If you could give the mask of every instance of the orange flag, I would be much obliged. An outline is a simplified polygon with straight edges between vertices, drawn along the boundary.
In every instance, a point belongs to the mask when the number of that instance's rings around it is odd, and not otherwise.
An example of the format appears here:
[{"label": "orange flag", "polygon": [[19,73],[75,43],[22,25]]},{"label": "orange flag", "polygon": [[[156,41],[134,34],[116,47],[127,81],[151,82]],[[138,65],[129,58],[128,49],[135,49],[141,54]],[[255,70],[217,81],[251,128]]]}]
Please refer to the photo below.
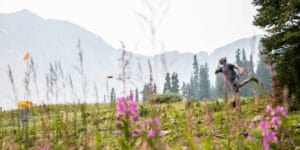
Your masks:
[{"label": "orange flag", "polygon": [[29,59],[29,52],[28,52],[24,55],[23,60],[26,61]]}]

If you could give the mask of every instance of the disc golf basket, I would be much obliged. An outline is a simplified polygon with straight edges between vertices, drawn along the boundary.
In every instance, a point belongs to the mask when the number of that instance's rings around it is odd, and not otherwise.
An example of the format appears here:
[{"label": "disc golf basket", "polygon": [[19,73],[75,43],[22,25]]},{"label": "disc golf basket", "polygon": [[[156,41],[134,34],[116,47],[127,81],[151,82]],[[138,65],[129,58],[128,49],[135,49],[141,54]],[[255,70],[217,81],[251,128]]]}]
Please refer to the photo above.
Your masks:
[{"label": "disc golf basket", "polygon": [[20,121],[22,129],[22,139],[25,140],[26,138],[26,133],[27,129],[26,131],[27,128],[26,128],[28,124],[29,120],[29,111],[32,106],[32,102],[27,100],[22,100],[24,101],[19,101],[18,104],[18,109],[20,110],[19,113],[20,113],[19,116]]},{"label": "disc golf basket", "polygon": [[22,125],[26,125],[28,124],[29,116],[29,110],[32,106],[32,102],[30,101],[25,100],[23,101],[19,101],[18,104],[18,108],[20,111],[20,118]]}]

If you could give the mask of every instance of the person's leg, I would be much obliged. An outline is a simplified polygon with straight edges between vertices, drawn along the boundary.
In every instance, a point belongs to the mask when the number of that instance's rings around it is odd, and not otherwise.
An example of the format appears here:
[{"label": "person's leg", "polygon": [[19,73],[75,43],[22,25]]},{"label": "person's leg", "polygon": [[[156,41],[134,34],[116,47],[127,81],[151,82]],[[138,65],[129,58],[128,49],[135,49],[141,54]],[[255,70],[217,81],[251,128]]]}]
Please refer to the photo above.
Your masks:
[{"label": "person's leg", "polygon": [[238,91],[239,93],[239,83],[240,85],[239,80],[237,77],[232,84],[232,99],[233,103],[232,104],[235,109],[238,105],[237,98],[238,100],[237,95]]},{"label": "person's leg", "polygon": [[239,87],[241,87],[245,85],[250,82],[250,79],[245,79],[247,80],[243,80],[242,83],[241,81]]},{"label": "person's leg", "polygon": [[251,77],[251,78],[243,80],[244,81],[240,82],[239,87],[241,87],[245,85],[251,81],[255,81],[254,82],[258,83],[258,79],[254,78],[256,77]]},{"label": "person's leg", "polygon": [[232,107],[235,108],[236,106],[236,92],[233,91],[231,97],[232,95]]}]

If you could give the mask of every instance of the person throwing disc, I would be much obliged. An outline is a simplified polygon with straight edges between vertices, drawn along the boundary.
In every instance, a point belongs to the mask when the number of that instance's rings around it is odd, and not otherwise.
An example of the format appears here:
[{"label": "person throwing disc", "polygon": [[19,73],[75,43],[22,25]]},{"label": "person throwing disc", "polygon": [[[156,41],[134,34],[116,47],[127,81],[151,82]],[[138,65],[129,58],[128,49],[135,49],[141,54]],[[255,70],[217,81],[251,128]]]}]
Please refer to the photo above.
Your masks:
[{"label": "person throwing disc", "polygon": [[[231,64],[232,63],[227,63],[226,57],[224,57],[219,60],[219,66],[215,71],[216,76],[219,73],[223,73],[229,82],[231,83],[232,91],[233,107],[236,107],[237,99],[237,97],[236,96],[239,91],[239,87],[240,88],[250,82],[253,81],[257,83],[258,83],[258,79],[257,79],[254,77],[249,78],[242,81],[240,79],[243,74],[244,70],[244,69],[237,65]],[[237,71],[237,72],[235,71],[236,69]]]}]

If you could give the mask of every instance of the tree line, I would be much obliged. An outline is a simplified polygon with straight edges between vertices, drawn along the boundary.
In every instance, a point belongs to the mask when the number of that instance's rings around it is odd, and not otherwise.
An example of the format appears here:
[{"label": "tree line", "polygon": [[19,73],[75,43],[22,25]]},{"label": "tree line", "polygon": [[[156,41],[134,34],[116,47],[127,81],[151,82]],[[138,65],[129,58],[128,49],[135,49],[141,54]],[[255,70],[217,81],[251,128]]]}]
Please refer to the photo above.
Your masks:
[{"label": "tree line", "polygon": [[[224,94],[224,84],[228,84],[227,85],[228,92],[231,92],[230,84],[225,82],[224,81],[224,76],[221,74],[217,74],[215,82],[213,85],[209,78],[209,68],[207,63],[201,64],[200,66],[196,55],[194,55],[193,64],[192,63],[193,71],[189,82],[182,82],[181,87],[179,84],[180,82],[178,78],[178,74],[176,72],[170,73],[166,73],[165,78],[165,82],[163,88],[163,93],[178,93],[185,97],[189,99],[198,99],[198,100],[206,98],[223,98]],[[245,49],[238,49],[235,51],[236,55],[236,59],[233,63],[241,67],[245,70],[241,80],[254,76],[259,79],[259,80],[263,85],[264,90],[259,86],[252,84],[247,85],[240,89],[240,96],[248,97],[253,95],[253,90],[261,94],[263,90],[266,91],[271,91],[271,78],[269,66],[265,63],[266,59],[263,55],[259,54],[259,61],[258,59],[256,70],[254,68],[253,58],[251,54],[248,59]],[[151,91],[149,85],[146,84],[141,92],[143,97],[143,101],[147,100]],[[153,92],[157,94],[156,88],[156,84]],[[136,95],[138,92],[136,88]]]}]

